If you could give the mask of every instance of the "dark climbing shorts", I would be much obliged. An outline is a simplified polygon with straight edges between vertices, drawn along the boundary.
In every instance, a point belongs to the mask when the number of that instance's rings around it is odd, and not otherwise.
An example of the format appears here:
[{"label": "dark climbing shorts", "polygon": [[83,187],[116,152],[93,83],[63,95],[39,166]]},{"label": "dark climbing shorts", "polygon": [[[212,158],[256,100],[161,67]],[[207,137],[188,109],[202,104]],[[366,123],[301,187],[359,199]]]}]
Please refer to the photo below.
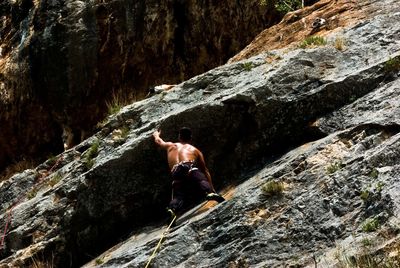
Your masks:
[{"label": "dark climbing shorts", "polygon": [[208,181],[207,177],[195,166],[193,162],[182,162],[174,166],[171,173],[172,179],[172,187],[173,191],[172,195],[172,199],[168,207],[176,212],[182,209],[187,201],[194,195],[198,195],[204,197],[209,193],[214,192],[211,186]]}]

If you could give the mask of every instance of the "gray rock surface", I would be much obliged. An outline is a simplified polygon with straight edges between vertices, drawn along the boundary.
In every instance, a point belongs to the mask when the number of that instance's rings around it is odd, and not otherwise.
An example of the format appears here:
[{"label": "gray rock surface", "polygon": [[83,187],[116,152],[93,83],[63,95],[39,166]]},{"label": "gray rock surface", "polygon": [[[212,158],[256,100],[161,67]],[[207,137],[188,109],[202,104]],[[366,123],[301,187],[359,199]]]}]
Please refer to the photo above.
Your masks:
[{"label": "gray rock surface", "polygon": [[[169,234],[153,262],[154,267],[311,267],[317,262],[323,267],[335,266],[341,259],[335,255],[338,245],[354,249],[362,244],[366,237],[376,242],[376,249],[385,249],[389,242],[398,245],[400,126],[400,89],[399,68],[395,63],[400,61],[399,25],[400,5],[397,1],[380,1],[364,0],[379,5],[385,4],[386,8],[368,20],[328,36],[328,45],[314,48],[270,51],[247,60],[222,66],[187,81],[170,90],[125,107],[105,124],[101,131],[75,148],[64,153],[58,162],[49,160],[34,170],[25,171],[0,184],[1,211],[0,222],[5,223],[8,215],[4,212],[21,196],[25,197],[13,209],[12,223],[7,233],[5,247],[1,252],[0,266],[25,266],[32,261],[32,257],[53,256],[58,267],[79,266],[92,259],[85,267],[144,267],[162,233],[163,210],[169,199],[169,182],[165,154],[154,145],[151,134],[159,126],[165,139],[175,140],[177,127],[190,126],[194,133],[194,142],[204,153],[218,190],[231,188],[229,200],[193,217]],[[270,181],[281,181],[285,188],[282,195],[269,197],[263,194],[263,185]],[[333,43],[338,36],[346,40],[346,50],[336,50]],[[366,224],[374,220],[377,230],[366,231]],[[26,187],[35,187],[35,194],[30,194]]]},{"label": "gray rock surface", "polygon": [[259,0],[245,1],[226,1],[219,3],[201,0],[192,1],[96,0],[1,0],[0,7],[0,122],[2,128],[0,135],[0,173],[7,165],[21,160],[25,157],[37,159],[40,155],[59,154],[63,149],[62,132],[66,132],[68,136],[68,146],[75,145],[94,133],[97,124],[107,116],[107,104],[143,99],[149,87],[165,83],[174,84],[204,72],[223,63],[250,42],[261,30],[277,21],[281,16],[271,8],[259,5]]}]

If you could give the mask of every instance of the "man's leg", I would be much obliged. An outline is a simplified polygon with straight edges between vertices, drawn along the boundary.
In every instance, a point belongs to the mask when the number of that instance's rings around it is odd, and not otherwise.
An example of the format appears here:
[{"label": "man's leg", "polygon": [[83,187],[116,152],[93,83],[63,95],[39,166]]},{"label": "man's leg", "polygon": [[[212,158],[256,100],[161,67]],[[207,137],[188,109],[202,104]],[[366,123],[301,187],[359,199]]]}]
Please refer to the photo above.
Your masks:
[{"label": "man's leg", "polygon": [[214,200],[220,203],[221,202],[225,201],[225,199],[214,191],[208,180],[204,174],[200,171],[198,170],[195,170],[191,171],[190,176],[197,184],[200,188],[206,195],[206,199],[209,200]]},{"label": "man's leg", "polygon": [[172,194],[172,199],[169,204],[167,208],[167,210],[170,215],[170,221],[173,221],[172,226],[176,225],[175,224],[177,211],[178,213],[180,211],[184,204],[185,195],[183,187],[183,183],[180,181],[173,181],[172,186],[173,189]]}]

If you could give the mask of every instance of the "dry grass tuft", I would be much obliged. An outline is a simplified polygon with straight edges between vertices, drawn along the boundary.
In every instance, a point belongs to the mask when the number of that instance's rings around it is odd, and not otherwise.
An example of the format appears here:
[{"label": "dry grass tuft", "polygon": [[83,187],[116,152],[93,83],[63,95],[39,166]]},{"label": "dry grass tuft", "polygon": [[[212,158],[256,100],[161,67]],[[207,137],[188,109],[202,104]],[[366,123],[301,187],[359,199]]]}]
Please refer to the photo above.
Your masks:
[{"label": "dry grass tuft", "polygon": [[339,37],[337,37],[334,42],[334,46],[337,50],[342,51],[344,51],[346,47],[345,48],[345,43],[346,43],[344,39],[345,38]]},{"label": "dry grass tuft", "polygon": [[27,169],[33,169],[36,165],[36,163],[32,160],[28,160],[24,159],[20,161],[12,164],[8,166],[5,170],[0,173],[0,181],[4,181],[9,179],[12,176],[17,173],[19,173]]}]

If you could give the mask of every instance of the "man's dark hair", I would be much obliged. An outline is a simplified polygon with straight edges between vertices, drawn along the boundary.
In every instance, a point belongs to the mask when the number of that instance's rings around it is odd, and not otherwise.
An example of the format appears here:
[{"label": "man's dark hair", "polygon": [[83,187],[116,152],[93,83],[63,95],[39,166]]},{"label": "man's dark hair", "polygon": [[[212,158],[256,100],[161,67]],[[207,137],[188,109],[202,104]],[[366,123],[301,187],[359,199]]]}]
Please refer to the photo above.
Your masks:
[{"label": "man's dark hair", "polygon": [[184,142],[187,142],[191,141],[192,135],[192,133],[190,129],[186,127],[182,127],[179,131],[179,139]]}]

